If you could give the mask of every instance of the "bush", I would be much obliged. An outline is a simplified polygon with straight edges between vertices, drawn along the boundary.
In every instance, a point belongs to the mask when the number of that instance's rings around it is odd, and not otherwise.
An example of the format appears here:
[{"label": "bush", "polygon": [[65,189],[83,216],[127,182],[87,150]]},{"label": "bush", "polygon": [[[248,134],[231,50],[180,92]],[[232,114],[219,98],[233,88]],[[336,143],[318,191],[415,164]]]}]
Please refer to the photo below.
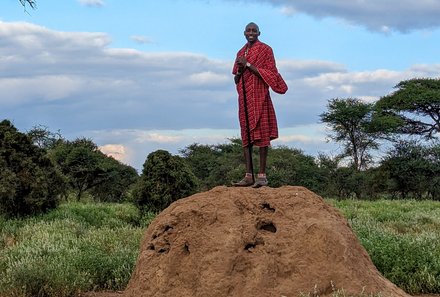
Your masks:
[{"label": "bush", "polygon": [[165,150],[158,150],[148,155],[147,159],[144,164],[142,174],[133,192],[133,198],[136,205],[143,210],[149,210],[154,212],[158,212],[166,208],[173,202],[181,198],[186,197],[195,193],[197,189],[197,180],[185,162],[184,159],[178,156],[173,156]]},{"label": "bush", "polygon": [[34,145],[28,136],[19,132],[9,121],[5,120],[0,123],[0,213],[10,216],[34,215],[55,208],[59,201],[59,195],[64,191],[64,183],[61,176],[46,155],[46,151]]}]

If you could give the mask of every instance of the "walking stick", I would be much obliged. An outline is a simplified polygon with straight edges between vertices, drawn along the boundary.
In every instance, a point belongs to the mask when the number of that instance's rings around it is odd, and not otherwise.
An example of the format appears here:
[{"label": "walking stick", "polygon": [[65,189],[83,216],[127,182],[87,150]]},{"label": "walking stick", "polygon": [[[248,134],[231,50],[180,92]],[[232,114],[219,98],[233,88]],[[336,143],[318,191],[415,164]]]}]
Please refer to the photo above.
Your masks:
[{"label": "walking stick", "polygon": [[245,114],[246,130],[248,142],[248,147],[249,161],[251,169],[252,179],[253,183],[255,183],[254,173],[252,155],[252,146],[250,134],[249,119],[247,105],[247,100],[245,84],[244,75],[244,71],[243,71],[241,79],[242,79],[242,84],[243,98]]}]

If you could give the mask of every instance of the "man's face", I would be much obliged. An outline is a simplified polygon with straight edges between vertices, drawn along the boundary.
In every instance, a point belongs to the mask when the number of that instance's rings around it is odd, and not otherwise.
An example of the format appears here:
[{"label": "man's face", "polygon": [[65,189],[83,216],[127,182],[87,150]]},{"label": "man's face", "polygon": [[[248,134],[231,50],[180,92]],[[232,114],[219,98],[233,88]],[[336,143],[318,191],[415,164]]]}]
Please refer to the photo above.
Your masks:
[{"label": "man's face", "polygon": [[254,24],[249,24],[251,25],[246,26],[244,33],[245,36],[248,42],[251,43],[255,42],[260,34],[259,28]]}]

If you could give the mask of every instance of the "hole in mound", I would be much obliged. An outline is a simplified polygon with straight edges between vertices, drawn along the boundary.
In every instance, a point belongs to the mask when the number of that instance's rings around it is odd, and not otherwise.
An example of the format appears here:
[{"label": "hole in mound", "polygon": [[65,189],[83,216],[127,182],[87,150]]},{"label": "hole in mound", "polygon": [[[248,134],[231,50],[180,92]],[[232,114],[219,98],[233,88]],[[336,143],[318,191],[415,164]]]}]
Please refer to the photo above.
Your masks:
[{"label": "hole in mound", "polygon": [[152,244],[151,243],[148,247],[149,250],[155,250],[155,246]]},{"label": "hole in mound", "polygon": [[254,249],[259,245],[263,244],[264,246],[264,241],[260,238],[258,238],[254,241],[256,242],[251,242],[246,244],[244,249],[250,252]]},{"label": "hole in mound", "polygon": [[247,245],[246,243],[245,250],[251,251],[250,250],[255,248],[256,247],[256,243],[248,243]]},{"label": "hole in mound", "polygon": [[267,210],[271,212],[275,212],[275,208],[271,207],[271,205],[269,203],[265,202],[261,204],[261,208]]},{"label": "hole in mound", "polygon": [[166,232],[171,230],[174,228],[171,226],[167,225],[164,230],[164,232]]},{"label": "hole in mound", "polygon": [[258,222],[257,229],[259,230],[263,230],[268,231],[272,233],[276,233],[277,232],[277,228],[275,226],[272,222],[260,222],[259,224]]},{"label": "hole in mound", "polygon": [[189,246],[187,242],[186,241],[183,247],[184,253],[189,254],[190,254]]},{"label": "hole in mound", "polygon": [[167,253],[169,251],[169,247],[163,247],[159,249],[158,253],[160,254]]}]

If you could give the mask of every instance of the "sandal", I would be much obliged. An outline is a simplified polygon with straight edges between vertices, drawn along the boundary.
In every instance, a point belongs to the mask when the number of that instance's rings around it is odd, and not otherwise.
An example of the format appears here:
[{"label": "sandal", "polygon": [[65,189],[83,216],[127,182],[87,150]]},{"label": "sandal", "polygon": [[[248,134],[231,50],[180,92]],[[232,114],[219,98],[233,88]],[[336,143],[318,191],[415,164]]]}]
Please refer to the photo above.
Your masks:
[{"label": "sandal", "polygon": [[236,187],[245,187],[252,186],[254,183],[252,178],[250,177],[244,177],[243,179],[238,182],[233,182],[232,185]]},{"label": "sandal", "polygon": [[266,177],[258,177],[252,187],[255,188],[259,188],[265,186],[266,186],[268,185],[268,181]]}]

